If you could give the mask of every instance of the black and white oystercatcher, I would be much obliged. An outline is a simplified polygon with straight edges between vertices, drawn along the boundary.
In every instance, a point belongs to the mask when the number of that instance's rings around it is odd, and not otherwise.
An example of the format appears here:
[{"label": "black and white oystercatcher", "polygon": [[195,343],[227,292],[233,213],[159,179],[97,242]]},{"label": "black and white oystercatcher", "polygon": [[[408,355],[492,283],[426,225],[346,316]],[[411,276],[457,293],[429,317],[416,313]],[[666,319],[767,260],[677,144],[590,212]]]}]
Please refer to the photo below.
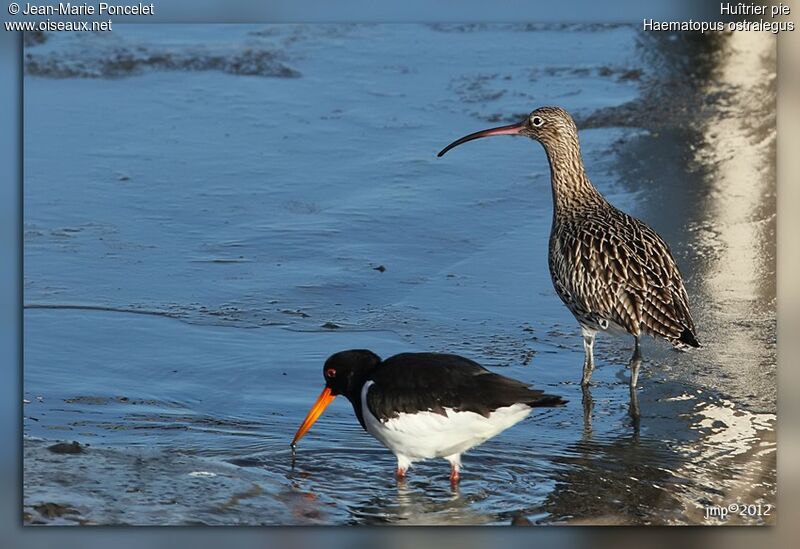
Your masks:
[{"label": "black and white oystercatcher", "polygon": [[523,383],[489,371],[474,361],[456,355],[431,353],[402,353],[383,360],[369,350],[350,350],[337,353],[328,358],[323,367],[325,387],[298,430],[292,442],[293,449],[337,395],[343,395],[350,401],[361,426],[397,456],[397,477],[402,479],[413,462],[433,458],[445,458],[451,465],[450,482],[458,482],[462,453],[496,435],[527,417],[534,407],[551,407],[566,403],[561,398],[530,388]]},{"label": "black and white oystercatcher", "polygon": [[522,135],[538,141],[544,147],[550,166],[554,212],[549,244],[549,268],[556,292],[581,325],[585,352],[582,385],[588,385],[594,367],[593,344],[597,331],[616,331],[632,335],[635,341],[634,352],[630,362],[631,369],[630,386],[635,388],[641,361],[640,338],[643,333],[663,339],[678,348],[699,347],[681,274],[668,246],[656,232],[644,223],[612,206],[593,185],[586,174],[579,145],[577,127],[568,112],[558,107],[540,107],[520,123],[485,130],[462,137],[444,148],[438,156],[467,141],[498,135]]}]

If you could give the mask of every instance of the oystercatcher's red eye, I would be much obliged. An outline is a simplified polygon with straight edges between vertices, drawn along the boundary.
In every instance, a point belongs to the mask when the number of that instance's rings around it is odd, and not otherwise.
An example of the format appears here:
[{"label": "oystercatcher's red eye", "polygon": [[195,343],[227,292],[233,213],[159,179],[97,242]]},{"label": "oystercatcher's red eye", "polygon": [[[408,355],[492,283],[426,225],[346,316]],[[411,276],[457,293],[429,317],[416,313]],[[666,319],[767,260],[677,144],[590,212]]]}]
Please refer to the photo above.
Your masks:
[{"label": "oystercatcher's red eye", "polygon": [[336,375],[336,370],[333,368],[328,368],[325,373],[326,377],[330,378],[334,378]]}]

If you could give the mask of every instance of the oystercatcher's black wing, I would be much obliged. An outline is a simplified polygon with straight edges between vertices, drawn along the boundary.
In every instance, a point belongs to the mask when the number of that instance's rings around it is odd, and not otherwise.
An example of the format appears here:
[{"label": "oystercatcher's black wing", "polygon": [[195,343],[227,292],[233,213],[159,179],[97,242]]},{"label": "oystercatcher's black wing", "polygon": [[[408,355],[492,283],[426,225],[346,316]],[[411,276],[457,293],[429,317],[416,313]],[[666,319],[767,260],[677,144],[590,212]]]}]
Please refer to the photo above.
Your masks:
[{"label": "oystercatcher's black wing", "polygon": [[560,397],[530,388],[521,382],[489,371],[474,361],[457,355],[433,353],[403,353],[391,357],[382,362],[369,377],[374,383],[368,391],[367,404],[373,415],[380,420],[387,420],[401,413],[413,413],[425,410],[445,415],[445,407],[457,411],[471,411],[487,417],[496,409],[520,403],[533,407],[556,406],[565,403]]}]

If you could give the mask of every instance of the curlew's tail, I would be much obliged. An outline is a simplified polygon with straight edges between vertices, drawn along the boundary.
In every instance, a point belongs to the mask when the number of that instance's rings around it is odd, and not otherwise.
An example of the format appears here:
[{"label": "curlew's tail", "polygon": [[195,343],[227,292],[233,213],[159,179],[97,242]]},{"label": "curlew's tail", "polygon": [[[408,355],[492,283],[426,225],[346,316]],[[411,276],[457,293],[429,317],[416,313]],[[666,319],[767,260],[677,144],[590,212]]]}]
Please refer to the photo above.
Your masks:
[{"label": "curlew's tail", "polygon": [[692,330],[685,327],[678,339],[675,343],[675,345],[680,347],[683,346],[695,348],[701,347],[700,343],[697,340],[695,335]]}]

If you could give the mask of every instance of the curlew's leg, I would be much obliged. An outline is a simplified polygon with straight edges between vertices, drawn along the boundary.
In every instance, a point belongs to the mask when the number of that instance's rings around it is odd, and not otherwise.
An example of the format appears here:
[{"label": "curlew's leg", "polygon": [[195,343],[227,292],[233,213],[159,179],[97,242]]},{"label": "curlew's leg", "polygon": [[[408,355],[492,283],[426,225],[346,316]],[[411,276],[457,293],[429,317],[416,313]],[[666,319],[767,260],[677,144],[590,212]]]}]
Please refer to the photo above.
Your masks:
[{"label": "curlew's leg", "polygon": [[640,425],[640,412],[638,396],[636,389],[639,371],[642,361],[642,357],[640,347],[640,338],[635,336],[635,347],[629,364],[630,370],[630,400],[629,413],[632,419],[635,432],[638,433]]},{"label": "curlew's leg", "polygon": [[640,427],[640,412],[638,396],[635,386],[630,386],[630,395],[629,414],[632,419],[632,422],[635,433],[638,434]]},{"label": "curlew's leg", "polygon": [[583,371],[581,383],[584,386],[588,385],[594,368],[593,351],[593,346],[596,332],[592,330],[582,327],[582,333],[584,345],[585,357],[583,368]]},{"label": "curlew's leg", "polygon": [[446,458],[450,463],[451,467],[450,478],[451,485],[457,485],[460,480],[460,471],[461,465],[460,454],[454,454],[450,456],[446,456]]},{"label": "curlew's leg", "polygon": [[583,412],[584,426],[583,433],[585,438],[591,438],[592,434],[592,415],[594,404],[590,389],[588,385],[582,385],[582,398]]},{"label": "curlew's leg", "polygon": [[635,345],[633,354],[630,360],[629,365],[631,371],[630,376],[630,384],[631,388],[635,388],[637,385],[639,371],[642,361],[642,357],[640,347],[640,338],[636,336],[634,337]]}]

